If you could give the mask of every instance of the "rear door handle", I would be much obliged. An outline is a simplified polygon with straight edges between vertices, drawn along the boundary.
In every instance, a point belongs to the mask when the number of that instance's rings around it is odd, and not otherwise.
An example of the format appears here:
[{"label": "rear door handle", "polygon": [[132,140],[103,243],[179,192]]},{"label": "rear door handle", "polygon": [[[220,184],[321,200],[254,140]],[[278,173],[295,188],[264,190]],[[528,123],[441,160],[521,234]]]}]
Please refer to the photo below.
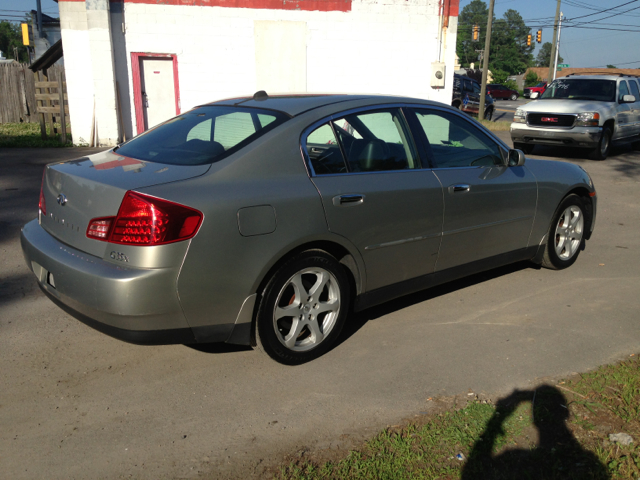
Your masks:
[{"label": "rear door handle", "polygon": [[332,202],[334,206],[353,206],[363,204],[365,196],[361,194],[344,194],[346,195],[341,195],[333,197]]},{"label": "rear door handle", "polygon": [[470,185],[466,184],[456,184],[448,187],[449,193],[460,193],[469,192],[470,190]]}]

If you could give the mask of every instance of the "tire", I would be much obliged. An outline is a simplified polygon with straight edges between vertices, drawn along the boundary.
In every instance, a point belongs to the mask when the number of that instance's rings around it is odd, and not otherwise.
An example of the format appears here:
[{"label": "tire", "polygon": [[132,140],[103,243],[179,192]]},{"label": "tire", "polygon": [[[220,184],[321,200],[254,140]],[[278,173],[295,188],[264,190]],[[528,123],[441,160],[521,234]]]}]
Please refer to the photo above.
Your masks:
[{"label": "tire", "polygon": [[456,102],[452,104],[453,108],[455,108],[461,110],[462,110],[462,103],[458,102]]},{"label": "tire", "polygon": [[349,280],[343,268],[334,257],[320,250],[308,250],[292,257],[274,273],[264,290],[257,313],[255,334],[257,346],[274,360],[287,365],[296,365],[308,362],[324,354],[333,346],[341,331],[346,318],[350,302]]},{"label": "tire", "polygon": [[578,196],[573,194],[564,198],[557,210],[550,227],[544,254],[542,262],[542,266],[550,269],[561,270],[574,264],[585,244],[584,231],[586,226],[585,217],[585,210],[583,200]]},{"label": "tire", "polygon": [[526,154],[530,154],[534,151],[535,145],[531,144],[521,143],[514,143],[514,149],[516,149],[520,150],[524,153]]},{"label": "tire", "polygon": [[491,121],[493,113],[493,108],[491,108],[487,110],[486,109],[484,119],[487,120]]},{"label": "tire", "polygon": [[518,95],[516,94],[512,94],[510,98],[511,101],[516,101],[518,99]]},{"label": "tire", "polygon": [[609,127],[604,127],[600,140],[597,147],[591,152],[591,158],[595,160],[605,160],[610,152],[612,131]]}]

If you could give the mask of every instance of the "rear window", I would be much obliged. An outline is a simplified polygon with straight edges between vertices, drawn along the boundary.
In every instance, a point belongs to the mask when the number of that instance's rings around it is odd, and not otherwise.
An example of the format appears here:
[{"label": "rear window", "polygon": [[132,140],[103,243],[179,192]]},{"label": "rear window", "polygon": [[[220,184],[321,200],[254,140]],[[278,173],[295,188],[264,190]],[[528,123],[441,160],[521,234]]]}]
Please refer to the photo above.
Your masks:
[{"label": "rear window", "polygon": [[136,159],[175,165],[197,165],[215,162],[240,149],[287,120],[287,116],[279,112],[231,106],[207,106],[197,108],[170,120],[138,136],[116,149],[119,154]]}]

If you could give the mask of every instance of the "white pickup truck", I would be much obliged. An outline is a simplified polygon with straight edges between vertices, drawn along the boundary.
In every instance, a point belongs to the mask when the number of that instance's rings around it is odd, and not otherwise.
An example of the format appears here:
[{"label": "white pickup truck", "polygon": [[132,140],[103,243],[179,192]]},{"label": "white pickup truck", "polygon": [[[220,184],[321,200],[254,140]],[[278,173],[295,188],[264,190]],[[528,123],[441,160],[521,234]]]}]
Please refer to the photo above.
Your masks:
[{"label": "white pickup truck", "polygon": [[635,142],[640,141],[640,86],[638,77],[626,75],[601,75],[579,76],[571,75],[554,80],[539,99],[530,102],[516,110],[510,130],[514,147],[530,154],[537,145],[554,145],[591,149],[591,157],[598,160],[604,160],[608,155],[612,143]]}]

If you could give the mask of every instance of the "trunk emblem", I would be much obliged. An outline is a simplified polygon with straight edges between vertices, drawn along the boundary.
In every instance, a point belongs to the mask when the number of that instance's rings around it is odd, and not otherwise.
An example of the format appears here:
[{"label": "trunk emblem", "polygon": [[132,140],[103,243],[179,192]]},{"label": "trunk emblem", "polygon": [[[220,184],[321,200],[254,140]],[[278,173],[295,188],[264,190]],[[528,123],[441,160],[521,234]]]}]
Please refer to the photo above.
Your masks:
[{"label": "trunk emblem", "polygon": [[65,195],[61,193],[61,194],[58,195],[57,199],[57,203],[62,206],[63,206],[67,203],[67,199]]},{"label": "trunk emblem", "polygon": [[541,120],[543,122],[547,122],[556,123],[558,122],[558,118],[554,117],[542,117]]}]

